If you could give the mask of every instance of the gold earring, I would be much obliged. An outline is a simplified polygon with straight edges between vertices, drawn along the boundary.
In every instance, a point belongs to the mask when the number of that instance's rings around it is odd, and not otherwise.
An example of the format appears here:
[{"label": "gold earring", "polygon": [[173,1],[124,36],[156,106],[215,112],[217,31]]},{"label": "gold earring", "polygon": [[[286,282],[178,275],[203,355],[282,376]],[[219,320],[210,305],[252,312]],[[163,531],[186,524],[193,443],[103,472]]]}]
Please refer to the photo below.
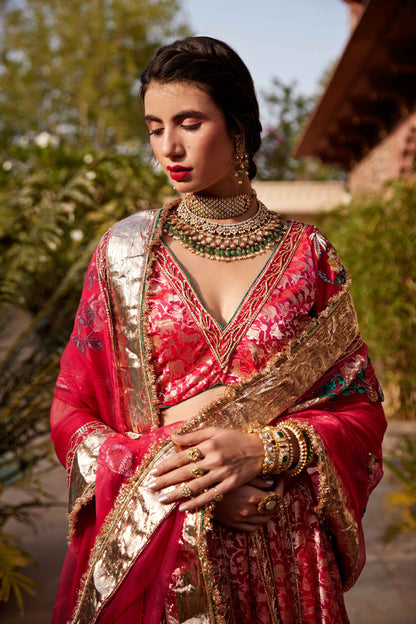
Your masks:
[{"label": "gold earring", "polygon": [[245,151],[244,146],[243,138],[241,134],[236,134],[235,137],[235,154],[234,152],[235,168],[234,166],[235,171],[234,175],[238,180],[238,184],[242,184],[243,182],[244,175],[248,175],[249,167],[249,157],[247,152]]}]

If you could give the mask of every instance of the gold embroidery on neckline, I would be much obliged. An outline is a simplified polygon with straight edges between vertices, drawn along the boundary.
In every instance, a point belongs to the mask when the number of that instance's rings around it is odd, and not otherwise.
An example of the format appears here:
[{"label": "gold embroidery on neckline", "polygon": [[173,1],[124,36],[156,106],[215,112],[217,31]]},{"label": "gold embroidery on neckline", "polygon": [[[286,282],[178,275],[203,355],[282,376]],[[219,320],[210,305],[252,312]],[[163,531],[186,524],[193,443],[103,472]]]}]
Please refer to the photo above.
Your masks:
[{"label": "gold embroidery on neckline", "polygon": [[221,369],[226,369],[230,358],[235,349],[250,327],[273,290],[277,285],[290,262],[297,248],[303,234],[307,226],[295,222],[290,225],[279,245],[267,262],[244,297],[230,321],[223,328],[205,308],[181,266],[166,246],[166,253],[157,254],[158,261],[168,280],[170,285],[186,306],[204,337],[207,344]]}]

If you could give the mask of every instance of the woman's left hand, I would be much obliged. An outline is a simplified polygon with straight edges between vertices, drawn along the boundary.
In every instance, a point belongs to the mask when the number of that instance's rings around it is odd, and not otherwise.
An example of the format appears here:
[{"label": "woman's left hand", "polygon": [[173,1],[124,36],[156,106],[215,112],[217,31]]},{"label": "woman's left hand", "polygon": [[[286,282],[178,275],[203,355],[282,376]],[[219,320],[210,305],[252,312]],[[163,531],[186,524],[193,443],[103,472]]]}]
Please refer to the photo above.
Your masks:
[{"label": "woman's left hand", "polygon": [[[284,491],[284,481],[281,477],[275,480],[265,480],[261,478],[256,478],[236,490],[225,495],[224,499],[215,506],[214,518],[223,525],[240,531],[249,532],[253,531],[267,524],[276,513],[278,507],[283,499]],[[271,501],[275,506],[269,512],[267,509],[259,510],[259,504],[274,495],[276,495],[275,499]]]},{"label": "woman's left hand", "polygon": [[[193,511],[231,491],[250,481],[260,473],[264,455],[264,446],[257,434],[247,434],[240,431],[214,427],[210,427],[187,434],[172,436],[172,441],[181,449],[168,459],[158,465],[154,480],[148,486],[156,492],[170,486],[182,484],[168,493],[164,493],[159,499],[161,503],[169,503],[183,499],[181,510]],[[189,452],[191,448],[197,448],[196,454],[200,456],[196,461],[191,458]]]}]

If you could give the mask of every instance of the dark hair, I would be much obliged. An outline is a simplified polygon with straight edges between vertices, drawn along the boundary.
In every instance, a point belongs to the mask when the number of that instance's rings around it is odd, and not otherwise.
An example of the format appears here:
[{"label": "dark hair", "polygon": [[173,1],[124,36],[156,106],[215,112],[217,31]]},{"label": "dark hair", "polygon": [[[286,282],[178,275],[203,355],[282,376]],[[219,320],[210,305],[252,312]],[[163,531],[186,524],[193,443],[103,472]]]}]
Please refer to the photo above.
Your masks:
[{"label": "dark hair", "polygon": [[229,132],[238,131],[243,136],[245,148],[249,156],[249,179],[254,178],[257,169],[253,159],[261,144],[260,135],[262,128],[259,116],[259,108],[252,78],[246,66],[239,56],[225,42],[209,37],[190,37],[160,48],[148,66],[140,75],[141,82],[140,95],[143,99],[151,80],[161,83],[180,81],[193,83],[209,94],[218,107],[223,111]]}]

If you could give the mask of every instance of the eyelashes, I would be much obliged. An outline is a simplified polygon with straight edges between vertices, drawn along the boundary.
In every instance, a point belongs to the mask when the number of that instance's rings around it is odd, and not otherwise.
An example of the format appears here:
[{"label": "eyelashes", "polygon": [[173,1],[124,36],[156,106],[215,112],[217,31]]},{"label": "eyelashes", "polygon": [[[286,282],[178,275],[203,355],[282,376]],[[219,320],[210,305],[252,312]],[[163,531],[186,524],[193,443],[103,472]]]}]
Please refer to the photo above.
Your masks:
[{"label": "eyelashes", "polygon": [[[196,124],[188,125],[181,125],[181,128],[185,130],[190,132],[194,132],[198,130],[201,126],[201,122]],[[160,136],[163,132],[163,128],[159,128],[149,132],[149,136]]]},{"label": "eyelashes", "polygon": [[183,128],[188,131],[194,131],[198,130],[201,126],[201,123],[196,123],[198,124],[186,125],[182,125],[182,129]]}]

